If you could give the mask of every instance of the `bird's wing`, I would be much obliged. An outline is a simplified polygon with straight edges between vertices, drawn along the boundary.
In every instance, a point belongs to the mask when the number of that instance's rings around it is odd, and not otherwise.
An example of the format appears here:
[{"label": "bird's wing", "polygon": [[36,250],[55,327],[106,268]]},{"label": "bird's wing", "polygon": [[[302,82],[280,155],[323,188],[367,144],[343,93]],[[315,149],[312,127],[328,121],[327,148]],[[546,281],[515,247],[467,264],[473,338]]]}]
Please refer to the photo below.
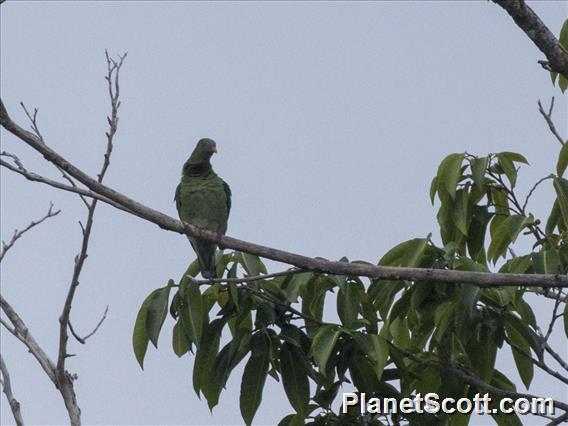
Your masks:
[{"label": "bird's wing", "polygon": [[231,207],[231,197],[232,195],[231,190],[228,184],[224,181],[223,182],[223,186],[226,198],[227,212],[227,216],[229,215]]},{"label": "bird's wing", "polygon": [[181,210],[181,198],[180,194],[181,188],[181,182],[176,188],[174,199],[175,203],[176,201],[176,207],[179,214]]}]

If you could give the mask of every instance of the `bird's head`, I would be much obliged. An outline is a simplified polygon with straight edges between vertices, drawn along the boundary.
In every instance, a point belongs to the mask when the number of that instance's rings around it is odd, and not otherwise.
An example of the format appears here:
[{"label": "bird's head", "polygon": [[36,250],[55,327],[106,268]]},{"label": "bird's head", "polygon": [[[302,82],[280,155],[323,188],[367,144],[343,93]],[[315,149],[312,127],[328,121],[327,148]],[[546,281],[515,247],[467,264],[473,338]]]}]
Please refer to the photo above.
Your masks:
[{"label": "bird's head", "polygon": [[217,152],[216,142],[213,140],[208,138],[204,138],[199,140],[190,157],[188,162],[194,164],[205,163],[209,162],[212,155]]}]

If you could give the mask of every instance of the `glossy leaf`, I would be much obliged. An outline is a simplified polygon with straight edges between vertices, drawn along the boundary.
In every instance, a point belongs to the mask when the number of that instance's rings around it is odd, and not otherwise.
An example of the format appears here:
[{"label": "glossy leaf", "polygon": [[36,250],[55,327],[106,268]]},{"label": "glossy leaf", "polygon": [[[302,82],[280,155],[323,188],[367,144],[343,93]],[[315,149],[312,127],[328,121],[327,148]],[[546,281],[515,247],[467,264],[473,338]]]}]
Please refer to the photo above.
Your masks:
[{"label": "glossy leaf", "polygon": [[198,284],[192,283],[187,286],[185,301],[185,309],[180,314],[183,327],[190,341],[194,343],[199,348],[201,340],[204,315],[203,303]]},{"label": "glossy leaf", "polygon": [[516,346],[511,348],[516,366],[520,376],[526,388],[528,389],[532,381],[534,371],[532,362],[530,358],[531,354],[529,344],[516,329],[507,323],[506,326],[507,334],[512,343]]},{"label": "glossy leaf", "polygon": [[181,327],[181,322],[177,321],[173,328],[172,335],[172,345],[174,353],[179,357],[183,356],[183,355],[189,351],[190,347],[190,343],[187,338],[182,326]]},{"label": "glossy leaf", "polygon": [[532,253],[532,257],[534,272],[538,274],[557,274],[561,273],[562,269],[562,265],[560,259],[559,252],[553,249],[547,248],[537,253]]},{"label": "glossy leaf", "polygon": [[532,216],[527,217],[522,215],[512,215],[505,218],[498,226],[488,249],[487,257],[495,263],[499,257],[504,255],[510,244],[514,242],[522,229],[528,224],[533,222]]},{"label": "glossy leaf", "polygon": [[343,325],[347,328],[353,328],[358,317],[360,301],[359,298],[359,293],[354,284],[347,284],[341,289],[339,291],[337,295],[337,311]]},{"label": "glossy leaf", "polygon": [[147,309],[150,302],[157,290],[155,290],[144,300],[138,313],[135,323],[132,340],[134,353],[141,368],[143,369],[143,364],[149,341],[149,337],[146,328]]},{"label": "glossy leaf", "polygon": [[461,173],[461,167],[464,157],[464,153],[455,153],[447,156],[441,163],[438,169],[437,177],[438,187],[443,187],[445,191],[449,194],[452,199],[455,197],[456,189]]},{"label": "glossy leaf", "polygon": [[424,238],[417,238],[415,239],[409,240],[399,244],[387,252],[379,261],[379,265],[388,266],[395,266],[414,267],[418,266],[425,250],[428,240]]},{"label": "glossy leaf", "polygon": [[244,252],[239,252],[238,255],[239,260],[246,272],[251,276],[257,276],[261,274],[267,274],[267,269],[258,256],[254,255]]},{"label": "glossy leaf", "polygon": [[[153,345],[157,348],[158,340],[159,335],[164,322],[167,315],[168,309],[169,294],[171,287],[169,284],[168,286],[156,290],[151,298],[147,308],[146,320],[145,325],[148,336]],[[169,283],[173,284],[172,279]]]},{"label": "glossy leaf", "polygon": [[470,164],[472,174],[472,178],[475,184],[476,185],[481,188],[484,186],[484,176],[488,165],[488,161],[489,161],[488,157],[480,157],[482,158],[477,158],[471,161],[471,166]]},{"label": "glossy leaf", "polygon": [[225,324],[225,319],[218,318],[208,324],[202,339],[202,345],[198,348],[196,353],[193,371],[193,387],[198,397],[202,393],[207,400],[210,409],[217,405],[222,386],[215,380],[214,369],[215,360],[218,353],[220,340],[222,329]]},{"label": "glossy leaf", "polygon": [[280,349],[280,361],[283,385],[287,396],[293,408],[300,414],[306,414],[310,393],[309,382],[307,374],[303,367],[306,361],[300,358],[304,356],[297,347],[285,342]]},{"label": "glossy leaf", "polygon": [[311,350],[310,352],[313,357],[316,364],[322,374],[326,371],[327,363],[335,347],[337,340],[341,333],[340,329],[334,326],[327,325],[325,326],[321,326],[319,330],[313,338]]},{"label": "glossy leaf", "polygon": [[566,227],[568,227],[568,180],[561,178],[555,178],[553,181],[553,185],[557,195],[557,200],[560,210],[563,221]]},{"label": "glossy leaf", "polygon": [[262,330],[253,335],[251,342],[251,355],[245,366],[244,372],[242,378],[240,394],[240,409],[243,419],[247,425],[250,425],[261,402],[262,398],[262,394],[268,371],[269,363],[269,351],[267,339]]},{"label": "glossy leaf", "polygon": [[564,173],[565,171],[568,166],[568,145],[566,142],[562,147],[560,151],[558,160],[557,165],[557,174],[560,178]]}]

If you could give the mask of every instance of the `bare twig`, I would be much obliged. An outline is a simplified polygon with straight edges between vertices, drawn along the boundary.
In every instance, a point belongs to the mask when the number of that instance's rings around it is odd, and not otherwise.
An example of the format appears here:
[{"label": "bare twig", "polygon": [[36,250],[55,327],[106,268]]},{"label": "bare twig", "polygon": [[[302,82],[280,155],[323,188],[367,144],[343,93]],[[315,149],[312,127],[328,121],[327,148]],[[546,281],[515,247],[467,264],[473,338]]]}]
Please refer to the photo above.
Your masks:
[{"label": "bare twig", "polygon": [[242,278],[219,278],[203,280],[197,280],[191,276],[188,275],[186,276],[199,285],[207,285],[217,283],[246,283],[278,277],[283,276],[287,276],[300,273],[310,272],[305,270],[293,268],[285,271],[277,272],[269,274],[263,274],[255,276],[251,276]]},{"label": "bare twig", "polygon": [[80,337],[74,330],[71,321],[69,321],[69,328],[72,334],[76,339],[78,341],[83,344],[85,344],[87,339],[94,335],[98,330],[106,318],[108,311],[108,305],[107,305],[103,314],[103,315],[93,330],[88,334],[84,337]]},{"label": "bare twig", "polygon": [[552,334],[554,325],[556,321],[561,315],[557,315],[558,309],[560,305],[560,298],[558,297],[555,302],[551,319],[548,328],[547,332],[543,339],[543,343],[547,343],[550,336]]},{"label": "bare twig", "polygon": [[[396,350],[400,352],[406,357],[416,362],[433,368],[445,374],[450,374],[463,382],[473,386],[479,389],[483,389],[497,396],[504,397],[508,397],[516,400],[521,398],[532,399],[538,398],[536,395],[514,392],[498,388],[480,379],[468,371],[463,366],[448,362],[441,363],[427,359],[423,359],[416,355],[406,350],[397,347],[391,344]],[[558,408],[568,412],[568,404],[553,399],[555,409]]]},{"label": "bare twig", "polygon": [[535,184],[529,192],[526,197],[524,203],[522,207],[522,211],[525,211],[527,205],[530,198],[538,186],[543,182],[549,179],[553,179],[555,175],[550,175],[545,177],[544,177],[539,180]]},{"label": "bare twig", "polygon": [[38,220],[32,222],[22,230],[15,230],[11,239],[8,243],[2,241],[2,247],[0,250],[0,262],[2,261],[5,255],[10,248],[12,248],[16,241],[24,235],[28,231],[34,227],[40,224],[47,219],[55,216],[59,214],[61,210],[53,211],[53,203],[51,203],[47,213],[43,217]]},{"label": "bare twig", "polygon": [[542,115],[546,122],[549,128],[552,133],[560,143],[563,146],[565,142],[559,134],[555,127],[554,123],[551,117],[554,105],[554,99],[556,98],[552,97],[551,102],[548,113],[545,112],[540,100],[537,101],[538,105],[540,114]]},{"label": "bare twig", "polygon": [[567,371],[568,371],[568,363],[547,343],[545,343],[544,348],[548,354],[549,353],[556,361],[561,367]]},{"label": "bare twig", "polygon": [[[67,353],[68,331],[73,326],[70,326],[70,314],[74,297],[78,286],[81,272],[88,255],[87,253],[94,219],[94,215],[98,200],[94,199],[89,205],[86,222],[82,230],[82,242],[80,252],[75,258],[73,273],[61,315],[59,319],[60,325],[59,347],[56,373],[58,378],[62,378],[69,374],[65,371],[65,361],[71,355]],[[103,180],[108,168],[113,147],[113,141],[118,122],[118,109],[120,105],[118,74],[126,55],[122,56],[118,63],[111,59],[105,51],[107,62],[107,79],[111,104],[111,116],[107,118],[110,129],[106,134],[107,140],[103,163],[96,182],[100,184]],[[67,381],[65,388],[62,392],[65,404],[70,415],[72,422],[80,423],[80,410],[77,405],[74,390],[71,382]],[[72,329],[72,332],[79,341],[81,340]],[[101,321],[95,331],[100,325]]]},{"label": "bare twig", "polygon": [[6,365],[4,359],[0,353],[0,371],[2,375],[2,378],[1,382],[3,387],[3,391],[5,394],[9,404],[15,421],[17,426],[20,426],[24,424],[20,408],[20,403],[17,401],[12,392],[10,376]]},{"label": "bare twig", "polygon": [[[33,172],[29,172],[22,166],[21,162],[15,166],[0,159],[0,166],[4,167],[11,171],[23,176],[28,180],[45,184],[64,191],[77,194],[81,197],[86,197],[102,201],[118,209],[131,214],[138,215],[135,213],[130,211],[119,204],[101,195],[88,190],[83,189],[76,186],[69,186],[37,174]],[[14,155],[3,151],[0,156],[8,156],[18,158]],[[85,201],[88,208],[89,203]]]},{"label": "bare twig", "polygon": [[525,350],[517,345],[513,342],[507,337],[505,337],[505,341],[515,350],[524,357],[528,359],[535,365],[550,375],[567,384],[568,384],[568,378],[564,376],[558,372],[550,368],[546,363],[531,356],[530,353],[526,353]]},{"label": "bare twig", "polygon": [[547,426],[555,426],[565,422],[568,421],[568,412],[558,417],[551,422],[546,425]]},{"label": "bare twig", "polygon": [[526,4],[524,0],[492,0],[497,4],[503,8],[513,19],[518,27],[523,30],[526,34],[546,57],[548,61],[546,64],[547,70],[558,72],[564,74],[568,79],[568,54],[558,40],[532,9]]}]

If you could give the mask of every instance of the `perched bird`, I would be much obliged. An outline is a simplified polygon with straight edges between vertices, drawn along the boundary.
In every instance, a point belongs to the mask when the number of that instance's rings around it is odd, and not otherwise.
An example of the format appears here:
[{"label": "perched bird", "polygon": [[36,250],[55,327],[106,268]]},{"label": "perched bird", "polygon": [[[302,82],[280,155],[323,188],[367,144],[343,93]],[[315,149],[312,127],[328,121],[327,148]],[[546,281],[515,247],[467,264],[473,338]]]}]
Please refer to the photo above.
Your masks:
[{"label": "perched bird", "polygon": [[[226,233],[229,213],[231,206],[231,191],[229,185],[225,182],[213,171],[210,161],[212,155],[217,152],[216,143],[211,139],[206,138],[199,140],[191,155],[183,166],[181,181],[176,189],[175,198],[177,210],[181,220],[196,226],[222,234]],[[188,237],[200,263],[202,276],[207,279],[215,276],[215,252],[217,247],[215,243]]]}]

